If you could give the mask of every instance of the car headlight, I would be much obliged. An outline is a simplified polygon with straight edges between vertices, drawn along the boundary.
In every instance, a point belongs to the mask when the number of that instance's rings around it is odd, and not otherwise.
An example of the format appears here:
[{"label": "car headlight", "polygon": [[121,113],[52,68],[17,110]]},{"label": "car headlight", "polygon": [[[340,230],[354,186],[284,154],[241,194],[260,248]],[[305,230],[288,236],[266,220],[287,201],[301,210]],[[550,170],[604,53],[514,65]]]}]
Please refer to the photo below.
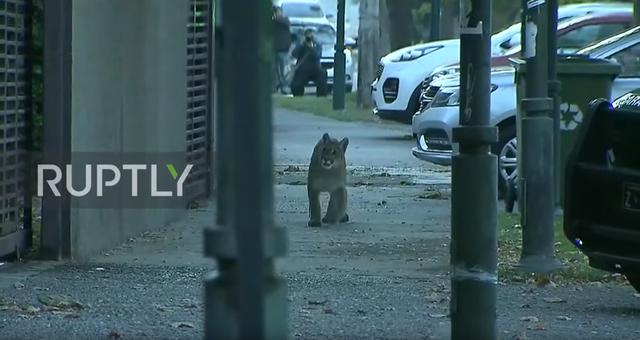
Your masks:
[{"label": "car headlight", "polygon": [[415,60],[433,52],[438,49],[440,48],[438,47],[425,47],[421,48],[416,48],[404,53],[397,57],[391,60],[393,62],[403,62]]},{"label": "car headlight", "polygon": [[459,97],[460,87],[442,87],[436,94],[433,99],[431,103],[431,107],[435,107],[454,106],[459,104]]},{"label": "car headlight", "polygon": [[458,73],[460,72],[460,68],[458,67],[451,67],[453,68],[448,68],[441,70],[435,72],[430,75],[431,79],[436,79],[445,76]]},{"label": "car headlight", "polygon": [[[437,93],[431,103],[431,107],[457,106],[461,105],[460,104],[460,87],[442,87]],[[498,86],[494,84],[491,84],[490,92],[497,90]]]}]

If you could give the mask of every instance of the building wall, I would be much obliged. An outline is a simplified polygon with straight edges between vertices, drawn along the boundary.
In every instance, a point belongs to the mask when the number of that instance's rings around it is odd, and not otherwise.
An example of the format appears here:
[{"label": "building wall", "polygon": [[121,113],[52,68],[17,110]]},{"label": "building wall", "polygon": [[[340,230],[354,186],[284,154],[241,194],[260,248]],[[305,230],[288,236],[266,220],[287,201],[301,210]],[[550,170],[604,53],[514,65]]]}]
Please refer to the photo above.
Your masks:
[{"label": "building wall", "polygon": [[[185,152],[186,68],[188,2],[183,0],[77,0],[73,2],[72,17],[73,28],[72,41],[72,154],[80,152]],[[125,207],[110,209],[80,209],[78,199],[71,199],[71,232],[72,254],[75,259],[82,259],[115,246],[140,232],[163,226],[184,216],[186,209],[134,209]]]}]

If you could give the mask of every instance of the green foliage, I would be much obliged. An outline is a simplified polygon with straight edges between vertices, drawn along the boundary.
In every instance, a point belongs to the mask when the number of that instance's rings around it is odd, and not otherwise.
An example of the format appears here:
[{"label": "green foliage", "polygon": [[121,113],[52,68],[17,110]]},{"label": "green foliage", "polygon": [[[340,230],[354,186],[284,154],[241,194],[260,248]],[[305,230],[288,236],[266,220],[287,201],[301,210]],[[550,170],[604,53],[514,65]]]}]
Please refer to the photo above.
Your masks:
[{"label": "green foliage", "polygon": [[[521,5],[521,1],[507,0],[492,0],[492,28],[493,32],[498,32],[508,27],[518,20],[518,15]],[[418,43],[426,41],[430,38],[429,35],[431,12],[431,6],[432,0],[419,0],[417,6],[412,10],[413,18],[413,24],[418,35],[417,40],[413,43]],[[445,8],[451,8],[459,6],[460,0],[441,0],[441,8],[443,17],[441,21],[442,26],[450,23],[449,18],[446,18]],[[594,0],[559,0],[560,5],[577,3],[594,2]],[[621,3],[622,2],[631,3],[631,0],[597,0],[603,2]],[[392,7],[399,0],[391,0],[386,2],[388,7]],[[357,4],[358,0],[351,0]]]},{"label": "green foliage", "polygon": [[[609,279],[609,274],[605,272],[590,267],[588,261],[587,257],[570,242],[568,241],[563,232],[563,225],[561,219],[557,219],[554,226],[555,232],[555,243],[554,248],[556,258],[564,265],[563,269],[555,273],[553,280],[558,283],[581,282],[581,283],[605,280]],[[505,281],[524,281],[531,277],[517,271],[512,267],[518,262],[521,255],[522,235],[522,228],[520,224],[520,215],[516,214],[512,214],[500,213],[498,217],[499,270],[499,277]]]}]

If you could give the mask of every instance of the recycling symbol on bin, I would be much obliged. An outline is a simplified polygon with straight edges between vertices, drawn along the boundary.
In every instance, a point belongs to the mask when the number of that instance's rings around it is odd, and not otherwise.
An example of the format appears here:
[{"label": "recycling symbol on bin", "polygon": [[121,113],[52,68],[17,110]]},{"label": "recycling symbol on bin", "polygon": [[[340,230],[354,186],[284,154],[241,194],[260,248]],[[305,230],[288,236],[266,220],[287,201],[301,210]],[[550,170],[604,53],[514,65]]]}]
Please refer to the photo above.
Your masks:
[{"label": "recycling symbol on bin", "polygon": [[570,131],[576,129],[578,125],[582,122],[583,118],[583,114],[580,109],[578,105],[574,104],[566,103],[562,103],[560,106],[560,112],[561,116],[560,121],[560,130]]}]

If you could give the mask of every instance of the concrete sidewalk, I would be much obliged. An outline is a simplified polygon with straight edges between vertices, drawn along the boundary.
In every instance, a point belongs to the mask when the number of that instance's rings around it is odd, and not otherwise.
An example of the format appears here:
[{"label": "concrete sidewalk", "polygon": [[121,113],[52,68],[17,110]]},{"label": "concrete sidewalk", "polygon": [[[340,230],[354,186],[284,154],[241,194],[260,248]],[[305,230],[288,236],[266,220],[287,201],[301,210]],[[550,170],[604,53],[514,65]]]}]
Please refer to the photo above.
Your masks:
[{"label": "concrete sidewalk", "polygon": [[[303,202],[304,186],[277,185],[277,223],[288,230],[290,245],[288,256],[278,261],[278,269],[287,280],[289,292],[289,322],[291,338],[310,339],[444,339],[449,338],[448,300],[449,296],[448,265],[448,200],[426,200],[417,198],[423,191],[419,186],[364,187],[350,188],[352,223],[315,229],[305,227],[307,215]],[[213,261],[202,257],[202,229],[214,220],[212,205],[190,211],[189,219],[160,231],[143,235],[114,250],[81,264],[63,264],[26,273],[26,269],[38,264],[18,265],[3,271],[0,297],[6,309],[8,299],[24,306],[0,312],[0,339],[31,339],[49,337],[72,339],[105,338],[113,331],[126,339],[194,339],[203,337],[203,279],[207,272],[214,269]],[[627,285],[607,284],[538,288],[522,284],[499,285],[499,328],[506,339],[555,339],[635,339],[639,338],[640,300]],[[50,294],[63,294],[91,307],[77,310],[46,311],[38,297]]]},{"label": "concrete sidewalk", "polygon": [[[276,167],[275,210],[277,224],[287,229],[290,246],[287,257],[277,260],[277,268],[287,280],[290,336],[295,339],[449,339],[449,201],[446,186],[448,172],[411,159],[407,147],[413,143],[402,138],[404,130],[371,124],[339,123],[303,114],[279,111],[276,116],[276,158],[280,167]],[[185,220],[138,237],[85,263],[29,263],[0,267],[0,339],[62,338],[67,339],[195,339],[203,337],[203,280],[207,272],[215,269],[214,261],[203,257],[202,231],[215,220],[214,201],[191,211]],[[612,284],[578,285],[538,288],[523,284],[508,283],[499,285],[499,328],[503,339],[640,339],[640,300],[628,285]],[[351,223],[307,229],[307,205],[304,171],[311,147],[324,131],[352,138],[349,156],[354,170],[350,177],[349,196]],[[60,293],[79,303],[71,308],[46,309],[42,301],[57,300]],[[423,192],[435,188],[443,191],[442,200],[424,199]]]}]

